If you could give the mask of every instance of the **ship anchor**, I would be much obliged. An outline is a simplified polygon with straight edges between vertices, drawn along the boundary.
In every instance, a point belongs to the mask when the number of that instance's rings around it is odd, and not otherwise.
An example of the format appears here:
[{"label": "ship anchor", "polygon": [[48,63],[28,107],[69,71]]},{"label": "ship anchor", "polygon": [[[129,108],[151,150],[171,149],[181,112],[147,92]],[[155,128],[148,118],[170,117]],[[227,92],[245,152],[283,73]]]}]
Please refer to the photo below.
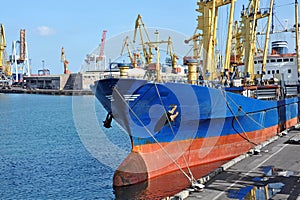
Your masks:
[{"label": "ship anchor", "polygon": [[105,121],[103,121],[103,126],[106,128],[111,128],[112,127],[111,124],[113,117],[111,112],[109,112],[106,117]]}]

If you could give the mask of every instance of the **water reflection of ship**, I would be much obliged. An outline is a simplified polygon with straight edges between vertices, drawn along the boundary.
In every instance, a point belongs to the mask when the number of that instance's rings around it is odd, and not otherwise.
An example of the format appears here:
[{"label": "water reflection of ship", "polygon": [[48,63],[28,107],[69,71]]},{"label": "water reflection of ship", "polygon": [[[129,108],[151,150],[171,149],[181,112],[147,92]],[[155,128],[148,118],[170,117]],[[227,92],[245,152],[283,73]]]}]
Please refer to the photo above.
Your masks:
[{"label": "water reflection of ship", "polygon": [[[127,186],[119,187],[114,187],[115,196],[117,200],[130,199],[134,200],[135,199],[161,199],[168,196],[172,196],[180,191],[184,188],[188,188],[191,184],[189,182],[180,171],[176,171],[155,178],[148,181],[140,182],[142,183]],[[227,161],[218,161],[220,162],[211,163],[191,168],[191,169],[195,176],[201,177],[207,174],[221,165]]]}]

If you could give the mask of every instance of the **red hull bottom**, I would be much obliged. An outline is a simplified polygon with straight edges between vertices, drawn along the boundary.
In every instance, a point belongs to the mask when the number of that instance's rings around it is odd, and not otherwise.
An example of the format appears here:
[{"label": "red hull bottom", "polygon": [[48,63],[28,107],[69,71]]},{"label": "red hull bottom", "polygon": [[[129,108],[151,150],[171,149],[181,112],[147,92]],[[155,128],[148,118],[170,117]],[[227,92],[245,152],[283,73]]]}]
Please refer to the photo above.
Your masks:
[{"label": "red hull bottom", "polygon": [[[277,125],[268,128],[251,132],[224,136],[204,138],[199,138],[192,140],[188,140],[176,141],[168,143],[161,143],[162,147],[157,144],[148,144],[140,146],[134,146],[131,153],[128,156],[121,164],[115,172],[113,181],[113,185],[118,187],[135,184],[172,172],[182,169],[186,171],[187,168],[214,162],[231,159],[249,151],[255,144],[259,144],[275,136],[279,132],[283,130]],[[297,118],[293,118],[285,123],[285,128],[289,128],[297,123]],[[245,138],[249,140],[248,142]]]}]

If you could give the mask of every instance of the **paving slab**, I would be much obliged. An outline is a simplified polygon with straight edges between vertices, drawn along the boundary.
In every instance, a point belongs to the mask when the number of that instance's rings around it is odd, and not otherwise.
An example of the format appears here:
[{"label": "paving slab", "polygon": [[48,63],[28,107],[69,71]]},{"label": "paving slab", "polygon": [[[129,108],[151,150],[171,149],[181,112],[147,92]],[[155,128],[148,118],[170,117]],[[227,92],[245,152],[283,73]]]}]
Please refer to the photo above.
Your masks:
[{"label": "paving slab", "polygon": [[300,129],[293,129],[288,132],[288,134],[281,137],[276,137],[276,140],[260,149],[260,153],[247,156],[242,160],[225,170],[210,179],[208,182],[204,183],[205,187],[201,192],[189,191],[189,196],[184,199],[188,200],[206,199],[211,200],[238,199],[246,198],[252,196],[256,196],[256,199],[264,199],[267,195],[269,199],[280,200],[278,199],[300,200],[300,144],[295,144],[289,143],[290,139],[300,137]]}]

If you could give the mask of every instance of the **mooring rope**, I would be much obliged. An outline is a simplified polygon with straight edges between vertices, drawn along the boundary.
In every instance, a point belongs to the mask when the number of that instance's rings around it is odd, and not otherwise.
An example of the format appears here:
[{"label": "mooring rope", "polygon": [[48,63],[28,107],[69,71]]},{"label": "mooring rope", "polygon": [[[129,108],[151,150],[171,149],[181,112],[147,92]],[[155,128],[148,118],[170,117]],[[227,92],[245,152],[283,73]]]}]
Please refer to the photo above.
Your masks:
[{"label": "mooring rope", "polygon": [[148,133],[166,154],[169,158],[177,167],[186,177],[193,185],[194,181],[192,177],[189,177],[189,176],[179,165],[172,157],[162,145],[154,136],[151,132],[144,124],[134,111],[132,109],[129,105],[125,100],[118,90],[117,90],[115,86],[113,89],[119,95],[122,100],[126,105],[132,113],[142,125]]},{"label": "mooring rope", "polygon": [[[255,123],[262,128],[265,128],[262,124],[258,122],[250,116],[248,116],[250,115],[243,110],[243,109],[240,110],[251,120]],[[235,104],[236,107],[240,107],[239,106],[228,94],[227,96],[231,101],[234,105]]]},{"label": "mooring rope", "polygon": [[[238,118],[234,113],[227,100],[225,96],[225,91],[223,90],[221,90],[222,95],[228,108],[234,117],[234,119],[235,119],[242,130],[243,133],[245,134],[246,138],[239,133],[239,131],[235,130],[240,136],[251,144],[255,146],[257,145],[257,144],[251,141],[248,136],[246,132],[243,127]],[[232,127],[235,129],[233,124],[232,123]]]},{"label": "mooring rope", "polygon": [[[195,180],[195,179],[192,172],[186,159],[183,151],[177,140],[175,140],[178,148],[182,154],[185,164],[187,167],[189,173],[192,179]],[[157,93],[159,97],[161,105],[164,106],[161,96],[156,83],[154,83],[156,90]],[[173,136],[175,137],[174,129],[173,128],[170,120],[168,116],[167,119],[167,120],[172,132]],[[164,113],[166,117],[167,115],[167,113],[165,109],[164,108]]]}]

